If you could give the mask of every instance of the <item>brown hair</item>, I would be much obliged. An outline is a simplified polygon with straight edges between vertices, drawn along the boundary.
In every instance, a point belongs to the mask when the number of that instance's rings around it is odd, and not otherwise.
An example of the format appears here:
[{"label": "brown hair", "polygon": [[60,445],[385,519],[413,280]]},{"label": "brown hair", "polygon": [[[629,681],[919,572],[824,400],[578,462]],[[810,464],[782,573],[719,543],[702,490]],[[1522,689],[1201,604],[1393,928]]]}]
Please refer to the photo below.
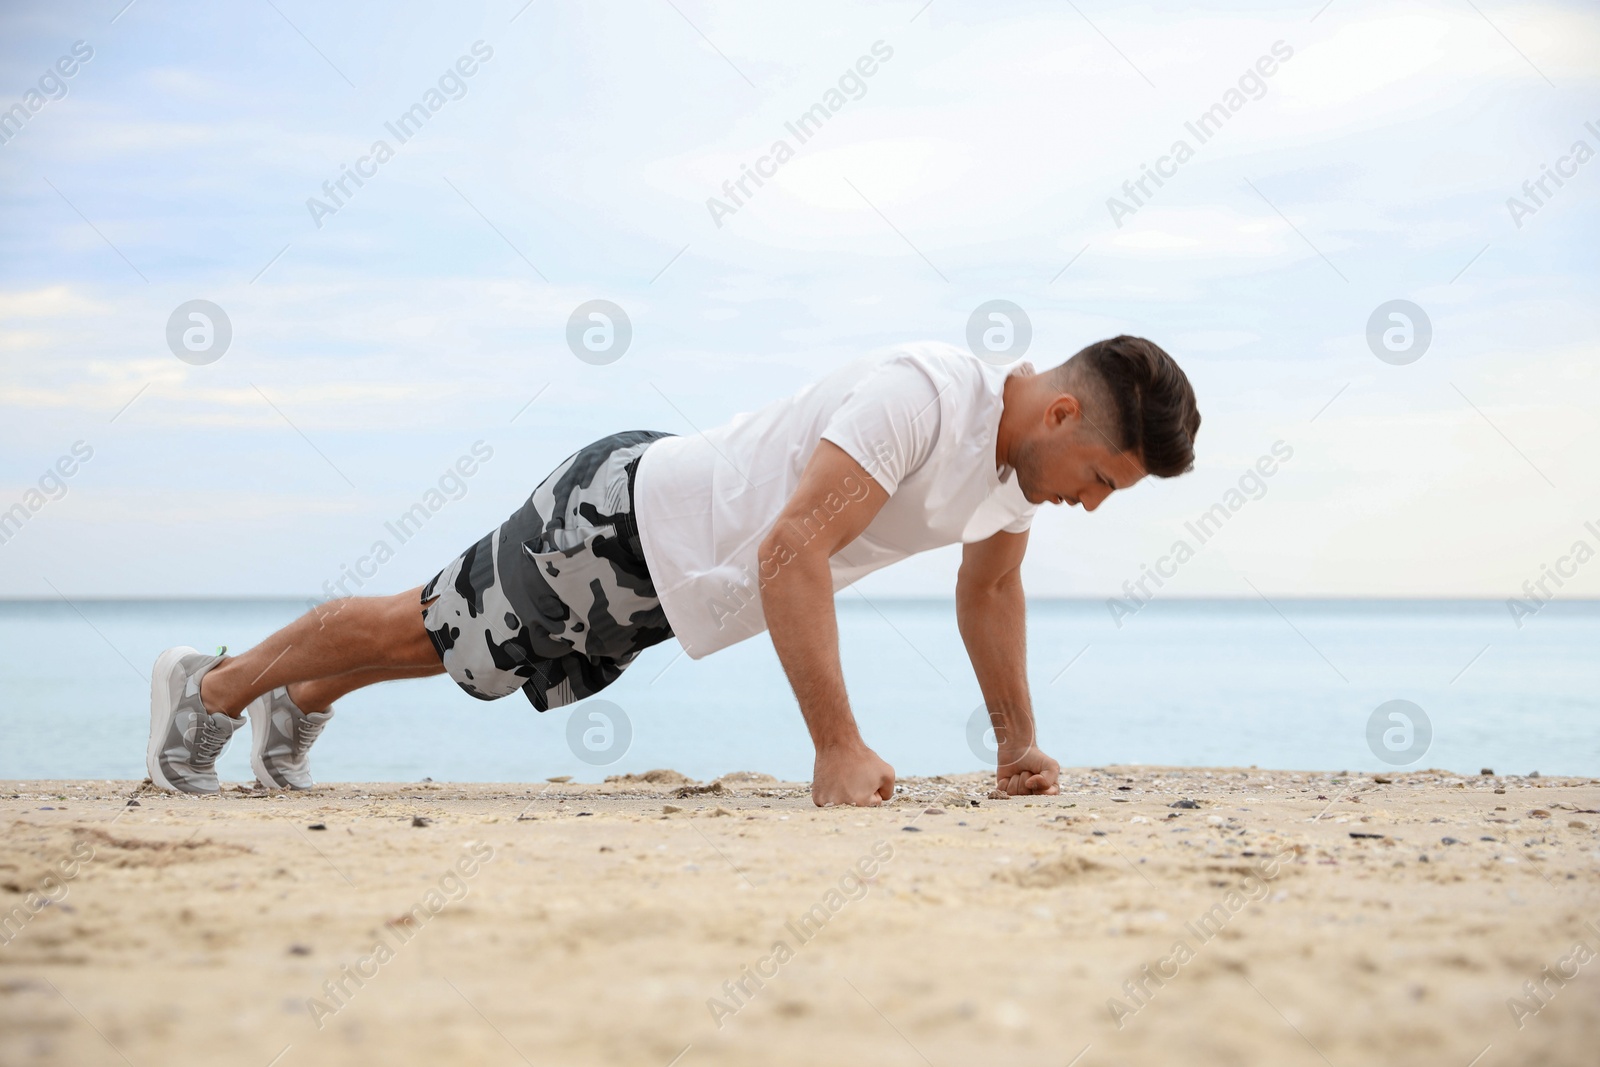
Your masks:
[{"label": "brown hair", "polygon": [[1193,445],[1201,420],[1195,395],[1186,375],[1169,354],[1149,340],[1129,335],[1121,335],[1088,345],[1060,367],[1073,379],[1081,371],[1091,372],[1103,392],[1107,416],[1114,417],[1115,426],[1101,428],[1119,452],[1136,451],[1148,473],[1165,479],[1191,471],[1194,461]]}]

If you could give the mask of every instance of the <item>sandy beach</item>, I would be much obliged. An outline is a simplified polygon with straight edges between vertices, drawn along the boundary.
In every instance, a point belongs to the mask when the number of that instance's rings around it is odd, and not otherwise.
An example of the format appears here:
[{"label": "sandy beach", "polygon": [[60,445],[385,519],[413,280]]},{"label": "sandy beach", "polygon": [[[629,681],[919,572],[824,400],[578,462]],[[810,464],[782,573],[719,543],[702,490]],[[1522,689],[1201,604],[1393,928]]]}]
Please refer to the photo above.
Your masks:
[{"label": "sandy beach", "polygon": [[1600,1027],[1600,780],[1430,771],[1346,775],[1220,768],[1101,767],[1065,771],[1060,797],[996,798],[980,774],[904,780],[893,803],[873,810],[813,808],[804,785],[747,773],[696,783],[668,770],[599,784],[338,784],[291,796],[228,789],[201,799],[154,794],[132,782],[1,782],[0,1061],[9,1064],[519,1064],[1079,1064],[1594,1064]]}]

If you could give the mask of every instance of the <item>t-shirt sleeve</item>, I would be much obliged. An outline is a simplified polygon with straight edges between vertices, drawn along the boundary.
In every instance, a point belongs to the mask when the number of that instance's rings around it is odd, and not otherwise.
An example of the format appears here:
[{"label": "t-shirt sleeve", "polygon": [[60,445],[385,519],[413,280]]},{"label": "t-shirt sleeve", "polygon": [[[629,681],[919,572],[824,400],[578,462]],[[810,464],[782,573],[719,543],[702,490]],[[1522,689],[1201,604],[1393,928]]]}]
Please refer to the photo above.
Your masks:
[{"label": "t-shirt sleeve", "polygon": [[932,453],[940,430],[939,393],[928,376],[908,360],[894,359],[876,367],[848,392],[826,423],[819,437],[831,441],[855,459],[892,496],[903,479],[918,470]]},{"label": "t-shirt sleeve", "polygon": [[1025,532],[1030,529],[1037,508],[1030,508],[1028,512],[1001,528],[1005,532],[1015,534]]}]

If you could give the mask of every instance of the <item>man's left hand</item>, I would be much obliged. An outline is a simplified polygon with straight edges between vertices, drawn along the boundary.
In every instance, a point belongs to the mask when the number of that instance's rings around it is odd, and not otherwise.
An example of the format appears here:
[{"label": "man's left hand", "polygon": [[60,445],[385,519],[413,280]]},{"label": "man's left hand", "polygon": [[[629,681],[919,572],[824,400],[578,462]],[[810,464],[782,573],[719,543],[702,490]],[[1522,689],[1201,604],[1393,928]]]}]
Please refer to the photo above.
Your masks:
[{"label": "man's left hand", "polygon": [[997,769],[997,785],[1000,790],[1012,796],[1025,795],[1055,795],[1059,793],[1058,781],[1060,769],[1058,762],[1035,747],[1031,747],[1016,753],[1009,753],[1003,747],[999,753]]}]

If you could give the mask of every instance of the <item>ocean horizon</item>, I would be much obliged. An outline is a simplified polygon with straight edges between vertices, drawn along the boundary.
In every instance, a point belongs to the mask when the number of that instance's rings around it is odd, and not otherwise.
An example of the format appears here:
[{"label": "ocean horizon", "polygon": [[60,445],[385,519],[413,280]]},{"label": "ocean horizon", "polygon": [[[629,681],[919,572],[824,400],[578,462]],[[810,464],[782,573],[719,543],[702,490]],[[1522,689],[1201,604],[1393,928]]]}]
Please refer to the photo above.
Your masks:
[{"label": "ocean horizon", "polygon": [[[1104,598],[1029,598],[1029,669],[1041,746],[1065,766],[1162,765],[1370,771],[1441,768],[1463,773],[1600,774],[1600,600],[1556,600],[1516,618],[1502,598],[1180,598],[1173,595],[1114,618]],[[702,780],[739,769],[804,780],[811,775],[811,745],[770,640],[764,635],[695,662],[673,640],[646,651],[614,685],[590,701],[540,715],[521,696],[478,702],[444,677],[378,686],[346,697],[312,757],[320,781],[537,781],[566,773],[581,781],[666,766]],[[0,720],[10,741],[0,749],[0,778],[143,778],[150,664],[170,644],[244,649],[302,612],[311,597],[72,598],[0,598]],[[977,771],[993,742],[983,729],[981,695],[960,641],[951,598],[871,597],[847,589],[836,599],[845,676],[863,735],[903,776]],[[225,782],[249,781],[247,734],[241,733],[219,763]]]}]

